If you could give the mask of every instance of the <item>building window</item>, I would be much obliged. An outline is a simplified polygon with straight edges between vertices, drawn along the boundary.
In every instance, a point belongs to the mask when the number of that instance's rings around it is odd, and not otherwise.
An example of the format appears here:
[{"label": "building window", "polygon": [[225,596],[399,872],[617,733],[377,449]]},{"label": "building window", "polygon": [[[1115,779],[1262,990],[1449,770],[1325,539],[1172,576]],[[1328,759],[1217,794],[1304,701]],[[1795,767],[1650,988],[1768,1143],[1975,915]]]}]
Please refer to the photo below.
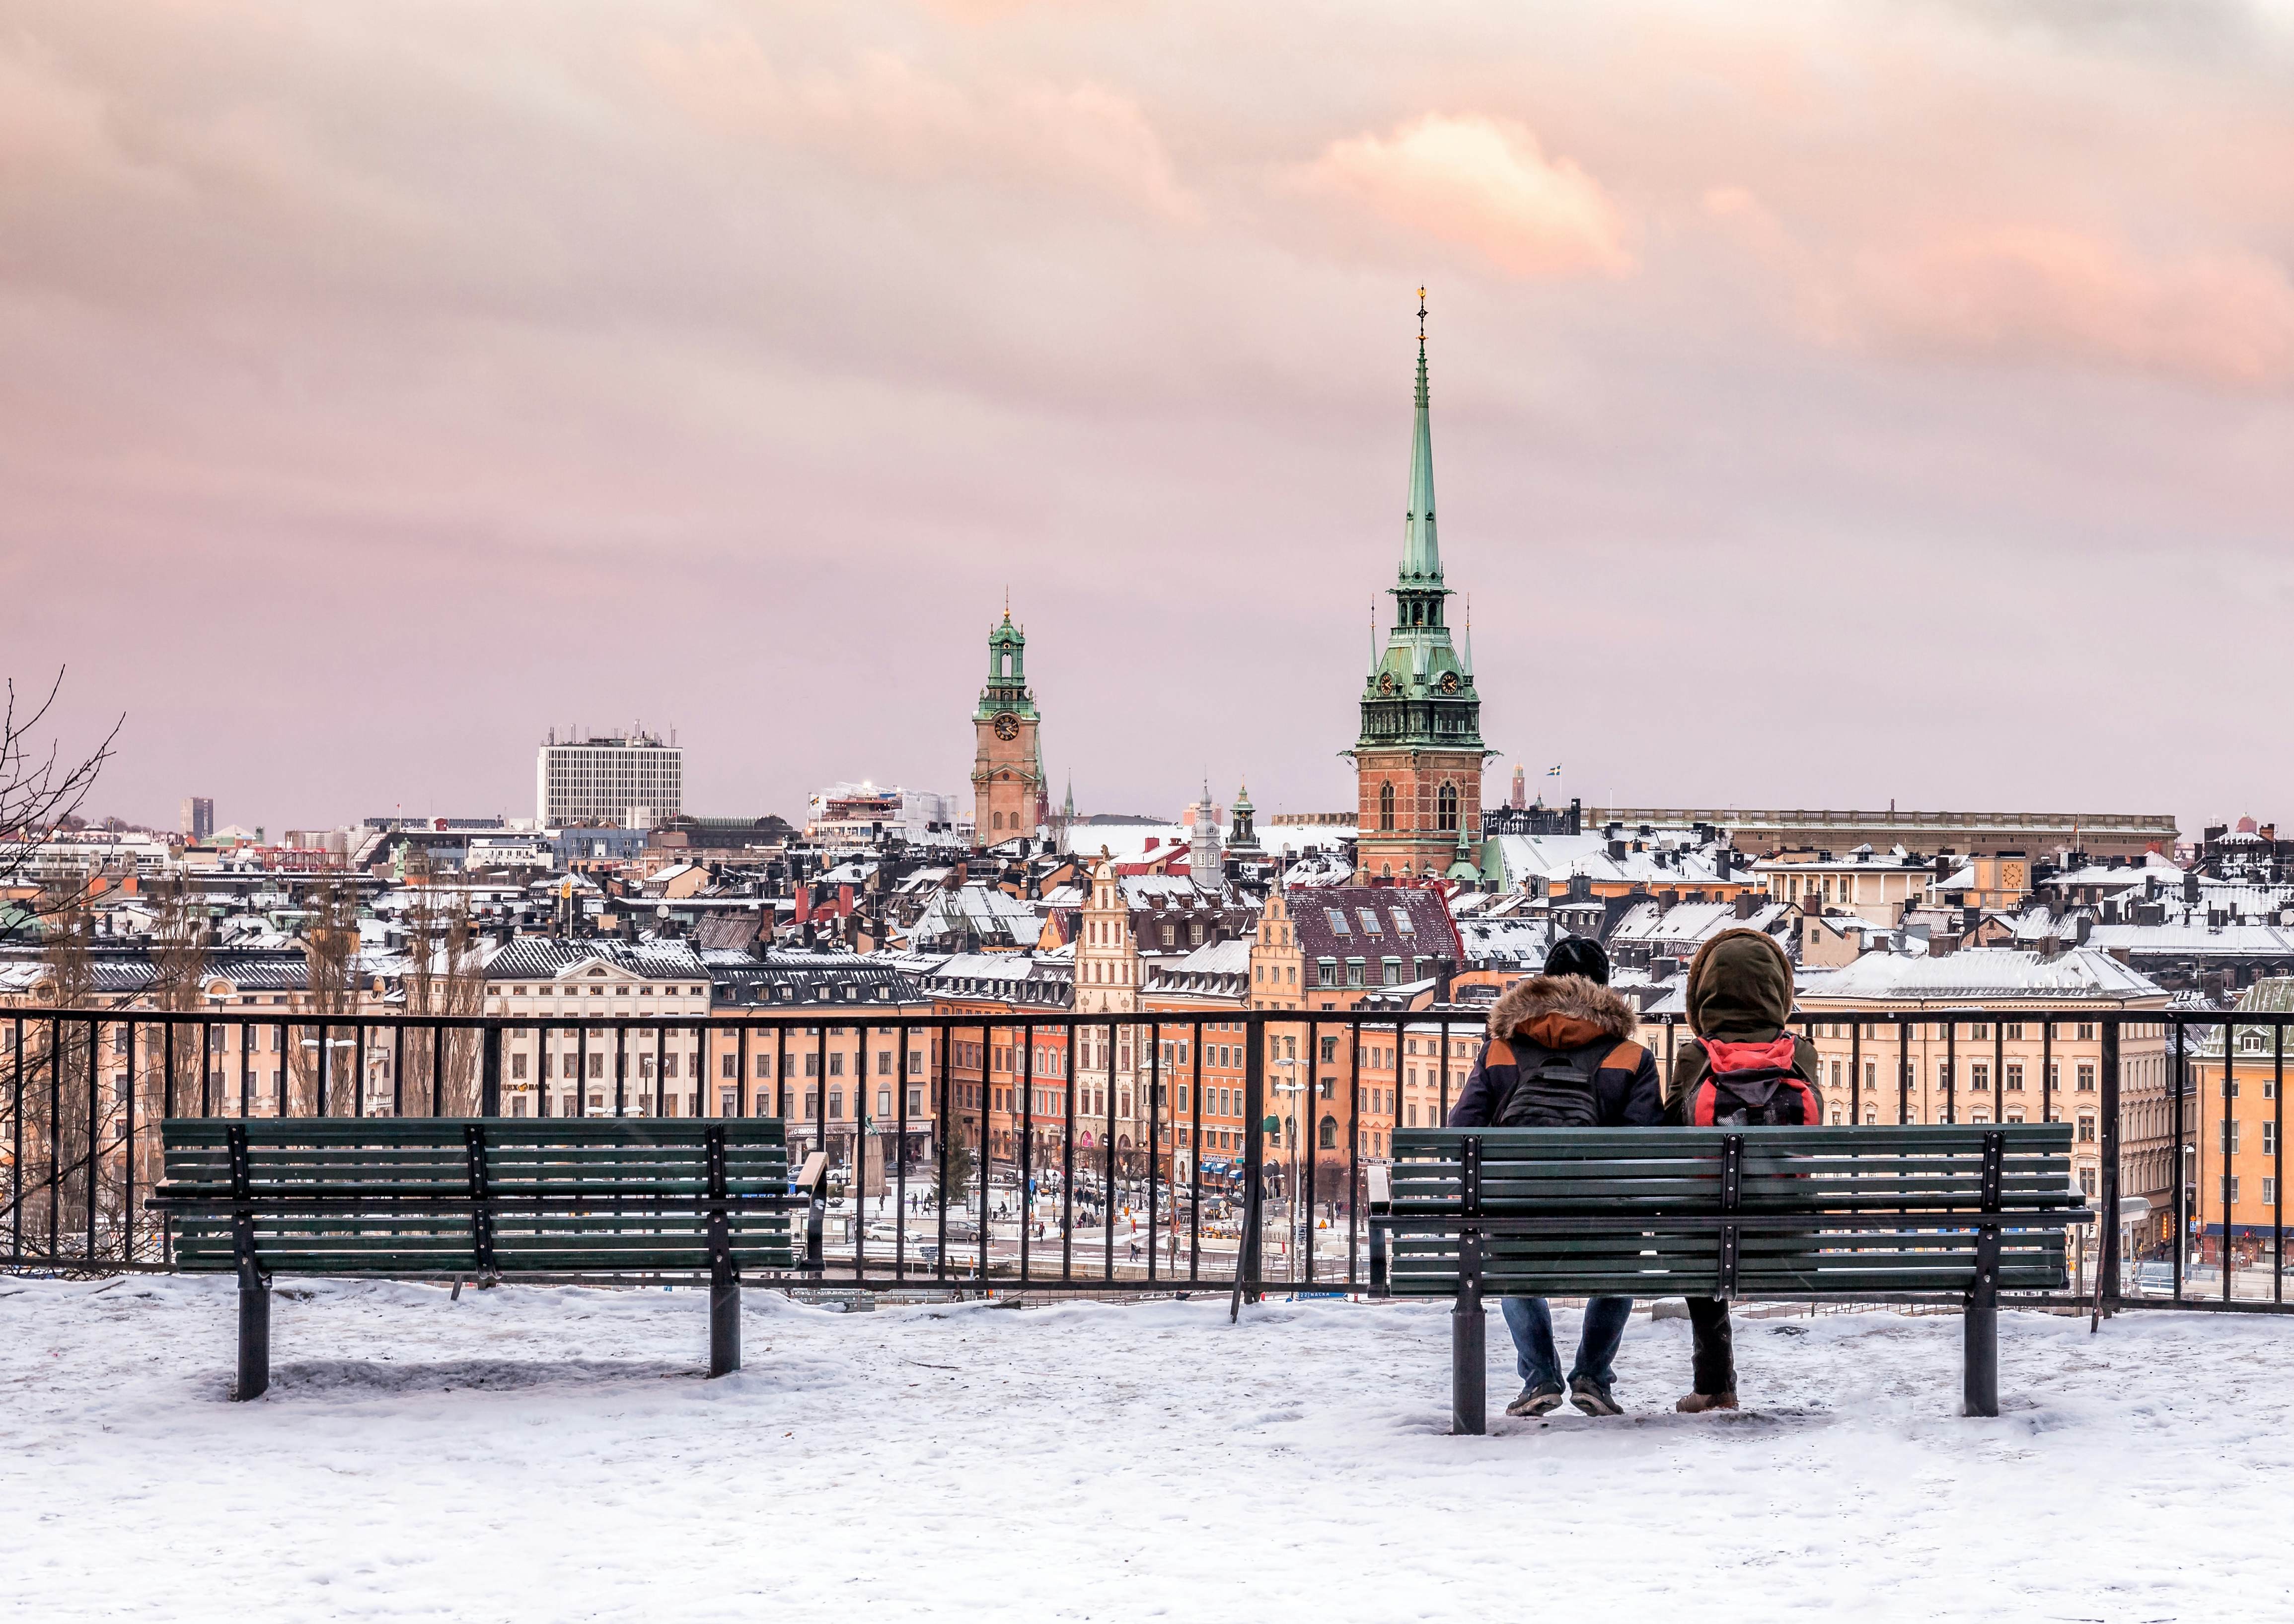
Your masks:
[{"label": "building window", "polygon": [[2083,1195],[2091,1198],[2097,1194],[2097,1179],[2096,1171],[2092,1168],[2081,1168],[2079,1172],[2079,1182]]},{"label": "building window", "polygon": [[2024,1085],[2024,1071],[2021,1063],[2010,1063],[2005,1067],[2005,1084],[2006,1092],[2022,1092]]},{"label": "building window", "polygon": [[2096,1067],[2090,1063],[2081,1063],[2077,1067],[2076,1087],[2078,1092],[2095,1092]]},{"label": "building window", "polygon": [[1454,832],[1458,829],[1459,813],[1459,793],[1454,784],[1445,784],[1439,789],[1437,799],[1437,830],[1444,832]]},{"label": "building window", "polygon": [[834,1120],[842,1120],[843,1112],[843,1091],[840,1088],[832,1088],[829,1092],[829,1119]]},{"label": "building window", "polygon": [[1383,831],[1391,831],[1395,827],[1395,795],[1393,784],[1388,782],[1381,784],[1379,800],[1379,827]]},{"label": "building window", "polygon": [[2082,1115],[2078,1120],[2078,1139],[2083,1142],[2093,1142],[2095,1138],[2095,1118],[2089,1115]]}]

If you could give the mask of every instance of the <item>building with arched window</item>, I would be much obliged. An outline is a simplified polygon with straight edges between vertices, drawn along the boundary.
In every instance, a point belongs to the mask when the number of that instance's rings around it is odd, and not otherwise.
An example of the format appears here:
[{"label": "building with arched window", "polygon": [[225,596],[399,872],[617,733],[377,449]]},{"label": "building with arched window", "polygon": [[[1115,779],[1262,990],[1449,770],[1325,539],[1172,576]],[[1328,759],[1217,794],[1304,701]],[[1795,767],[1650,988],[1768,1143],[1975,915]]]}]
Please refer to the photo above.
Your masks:
[{"label": "building with arched window", "polygon": [[1447,597],[1436,532],[1430,442],[1430,410],[1421,302],[1414,424],[1403,554],[1392,597],[1394,610],[1382,647],[1374,647],[1360,703],[1362,727],[1351,752],[1358,772],[1360,828],[1355,875],[1363,882],[1411,881],[1444,877],[1479,879],[1481,865],[1481,776],[1487,752],[1481,735],[1468,634],[1462,648],[1453,643],[1446,620]]},{"label": "building with arched window", "polygon": [[992,629],[988,641],[988,674],[973,716],[977,747],[971,780],[975,800],[974,844],[984,849],[1017,838],[1035,838],[1048,820],[1049,810],[1037,731],[1039,718],[1024,675],[1025,635],[1012,621],[1007,606],[1002,622]]}]

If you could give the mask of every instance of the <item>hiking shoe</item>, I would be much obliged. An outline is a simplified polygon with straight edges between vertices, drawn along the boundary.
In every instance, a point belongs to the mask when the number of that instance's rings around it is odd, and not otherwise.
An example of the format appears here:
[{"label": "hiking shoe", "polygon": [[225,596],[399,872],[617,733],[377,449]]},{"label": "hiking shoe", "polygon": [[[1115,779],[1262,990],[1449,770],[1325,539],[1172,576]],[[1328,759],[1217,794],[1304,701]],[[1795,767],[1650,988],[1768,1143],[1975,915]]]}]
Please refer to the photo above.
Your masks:
[{"label": "hiking shoe", "polygon": [[1574,1406],[1588,1416],[1612,1417],[1622,1414],[1622,1408],[1608,1387],[1587,1376],[1580,1376],[1572,1379],[1569,1397]]},{"label": "hiking shoe", "polygon": [[1676,1406],[1677,1411],[1694,1414],[1721,1410],[1735,1410],[1739,1408],[1736,1394],[1729,1393],[1711,1395],[1694,1393],[1679,1400]]},{"label": "hiking shoe", "polygon": [[1564,1393],[1558,1385],[1525,1385],[1518,1396],[1507,1406],[1506,1414],[1514,1417],[1542,1417],[1558,1408],[1563,1401]]}]

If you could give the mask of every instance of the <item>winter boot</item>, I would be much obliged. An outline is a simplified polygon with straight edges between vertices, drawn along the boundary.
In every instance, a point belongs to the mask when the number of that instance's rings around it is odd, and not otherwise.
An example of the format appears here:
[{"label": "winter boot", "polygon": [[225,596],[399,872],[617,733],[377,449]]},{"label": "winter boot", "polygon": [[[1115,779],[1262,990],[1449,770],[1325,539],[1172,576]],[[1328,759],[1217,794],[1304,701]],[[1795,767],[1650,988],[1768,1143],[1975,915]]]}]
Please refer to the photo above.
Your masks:
[{"label": "winter boot", "polygon": [[1571,1380],[1570,1400],[1575,1408],[1589,1416],[1611,1417],[1622,1414],[1622,1408],[1608,1387],[1590,1376],[1580,1375]]},{"label": "winter boot", "polygon": [[1560,1387],[1550,1385],[1525,1385],[1519,1395],[1507,1406],[1506,1414],[1514,1417],[1542,1417],[1558,1408],[1563,1401],[1564,1393]]},{"label": "winter boot", "polygon": [[1738,1409],[1737,1399],[1732,1392],[1717,1394],[1691,1393],[1679,1400],[1676,1408],[1679,1412],[1695,1414],[1722,1410],[1735,1410]]}]

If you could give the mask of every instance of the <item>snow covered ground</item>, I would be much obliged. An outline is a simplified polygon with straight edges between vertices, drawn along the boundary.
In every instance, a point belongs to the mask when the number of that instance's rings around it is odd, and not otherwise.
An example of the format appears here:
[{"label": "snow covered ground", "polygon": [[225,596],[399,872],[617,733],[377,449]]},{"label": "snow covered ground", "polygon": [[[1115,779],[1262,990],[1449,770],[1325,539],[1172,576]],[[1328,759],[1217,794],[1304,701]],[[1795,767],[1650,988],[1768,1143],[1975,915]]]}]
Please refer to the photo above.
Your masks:
[{"label": "snow covered ground", "polygon": [[[2282,1514],[2294,1459],[2294,1321],[2136,1312],[2089,1336],[2085,1320],[2003,1315],[2003,1417],[1957,1416],[1959,1321],[1880,1312],[1738,1323],[1745,1413],[1709,1418],[1672,1413],[1688,1367],[1686,1324],[1636,1318],[1618,1366],[1627,1417],[1493,1423],[1487,1438],[1446,1437],[1446,1313],[1423,1306],[1267,1303],[1230,1327],[1221,1301],[1005,1311],[975,1303],[842,1314],[748,1293],[745,1372],[706,1383],[702,1294],[572,1289],[296,1283],[274,1304],[274,1387],[256,1404],[228,1404],[233,1298],[228,1280],[141,1278],[85,1284],[0,1279],[0,1594],[20,1620],[696,1620],[1171,1619],[1739,1620],[1806,1614],[1866,1619],[2249,1620],[2294,1615]],[[1514,1391],[1502,1324],[1491,1314],[1493,1411]]]}]

